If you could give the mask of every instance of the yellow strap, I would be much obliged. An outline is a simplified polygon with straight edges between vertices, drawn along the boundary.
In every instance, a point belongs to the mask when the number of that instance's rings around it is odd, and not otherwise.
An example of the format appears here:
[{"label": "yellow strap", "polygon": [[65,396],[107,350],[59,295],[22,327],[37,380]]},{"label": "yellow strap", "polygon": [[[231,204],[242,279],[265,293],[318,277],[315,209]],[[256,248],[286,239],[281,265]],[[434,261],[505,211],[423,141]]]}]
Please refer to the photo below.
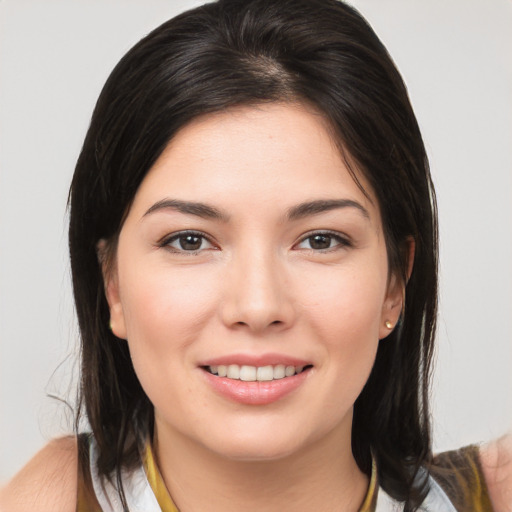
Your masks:
[{"label": "yellow strap", "polygon": [[162,512],[179,512],[178,508],[176,507],[171,498],[161,475],[155,462],[151,447],[151,443],[147,441],[146,445],[143,463],[148,481],[154,493]]},{"label": "yellow strap", "polygon": [[372,469],[370,482],[367,493],[359,512],[375,512],[376,507],[377,487],[377,471],[376,462],[374,457],[372,457]]},{"label": "yellow strap", "polygon": [[[180,512],[173,502],[171,498],[161,475],[155,462],[150,442],[147,442],[145,450],[143,463],[148,481],[154,493],[162,512]],[[359,511],[360,512],[375,512],[376,502],[377,478],[377,470],[374,458],[372,461],[372,470],[370,482],[367,494]]]}]

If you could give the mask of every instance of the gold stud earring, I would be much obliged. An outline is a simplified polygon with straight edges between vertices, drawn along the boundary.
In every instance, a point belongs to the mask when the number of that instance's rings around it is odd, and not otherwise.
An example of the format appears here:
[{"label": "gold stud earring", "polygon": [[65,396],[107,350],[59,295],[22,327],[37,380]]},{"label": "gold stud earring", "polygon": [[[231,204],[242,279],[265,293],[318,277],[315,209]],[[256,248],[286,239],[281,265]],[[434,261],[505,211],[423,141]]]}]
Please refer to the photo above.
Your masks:
[{"label": "gold stud earring", "polygon": [[393,324],[388,320],[386,320],[385,325],[386,328],[391,330],[393,328]]}]

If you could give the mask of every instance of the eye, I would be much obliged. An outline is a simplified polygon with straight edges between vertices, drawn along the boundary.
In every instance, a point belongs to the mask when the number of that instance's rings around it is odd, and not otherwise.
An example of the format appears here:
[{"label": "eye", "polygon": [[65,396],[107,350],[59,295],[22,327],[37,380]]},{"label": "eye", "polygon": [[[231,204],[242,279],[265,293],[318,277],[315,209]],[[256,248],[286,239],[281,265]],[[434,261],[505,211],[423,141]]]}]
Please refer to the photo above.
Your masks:
[{"label": "eye", "polygon": [[214,248],[214,245],[202,233],[189,231],[176,233],[162,240],[159,245],[162,247],[168,248],[174,252],[183,252],[196,253],[201,251]]},{"label": "eye", "polygon": [[350,245],[350,242],[345,238],[338,234],[329,232],[318,232],[309,235],[301,240],[296,246],[296,248],[318,251],[325,251],[338,248],[339,247],[345,247]]}]

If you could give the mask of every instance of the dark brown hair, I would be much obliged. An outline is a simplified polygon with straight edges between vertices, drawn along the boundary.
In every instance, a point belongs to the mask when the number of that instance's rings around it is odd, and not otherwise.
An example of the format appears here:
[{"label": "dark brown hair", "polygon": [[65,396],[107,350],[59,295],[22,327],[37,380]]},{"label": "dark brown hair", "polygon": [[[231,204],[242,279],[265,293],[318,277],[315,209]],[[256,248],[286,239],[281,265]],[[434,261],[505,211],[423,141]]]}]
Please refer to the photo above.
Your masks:
[{"label": "dark brown hair", "polygon": [[142,180],[175,133],[196,117],[240,105],[282,101],[307,102],[323,114],[333,130],[344,153],[368,181],[379,201],[390,267],[406,284],[407,242],[413,238],[416,245],[414,268],[406,287],[405,309],[397,329],[380,345],[370,378],[355,404],[352,441],[354,457],[363,472],[370,473],[372,451],[378,463],[380,484],[388,493],[414,510],[426,492],[426,479],[418,478],[418,468],[431,459],[428,389],[437,308],[437,230],[435,201],[424,145],[403,81],[381,41],[357,11],[336,0],[221,0],[184,13],[163,24],[134,46],[121,60],[108,79],[96,105],[71,185],[69,241],[75,300],[81,334],[81,399],[78,417],[85,412],[99,448],[98,468],[102,475],[120,480],[120,469],[135,464],[137,440],[153,427],[153,407],[140,385],[132,365],[127,344],[118,340],[109,330],[109,311],[96,251],[99,239],[106,239],[112,253],[126,213]]}]

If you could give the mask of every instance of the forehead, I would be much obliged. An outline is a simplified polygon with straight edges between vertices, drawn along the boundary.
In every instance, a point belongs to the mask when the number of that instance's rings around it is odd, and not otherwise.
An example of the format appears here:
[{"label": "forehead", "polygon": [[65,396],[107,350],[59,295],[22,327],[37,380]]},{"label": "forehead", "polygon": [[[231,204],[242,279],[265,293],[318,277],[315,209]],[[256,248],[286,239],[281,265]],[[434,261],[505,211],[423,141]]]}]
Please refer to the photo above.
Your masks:
[{"label": "forehead", "polygon": [[237,203],[237,198],[243,198],[243,205],[260,209],[265,205],[283,205],[315,199],[350,199],[363,203],[368,210],[375,210],[376,199],[361,173],[355,169],[356,178],[364,189],[356,182],[325,118],[314,109],[301,104],[274,104],[238,107],[197,118],[184,127],[175,135],[144,179],[135,198],[134,207],[142,201],[146,203],[158,201],[166,194],[178,199],[204,201],[221,201],[227,205]]}]

